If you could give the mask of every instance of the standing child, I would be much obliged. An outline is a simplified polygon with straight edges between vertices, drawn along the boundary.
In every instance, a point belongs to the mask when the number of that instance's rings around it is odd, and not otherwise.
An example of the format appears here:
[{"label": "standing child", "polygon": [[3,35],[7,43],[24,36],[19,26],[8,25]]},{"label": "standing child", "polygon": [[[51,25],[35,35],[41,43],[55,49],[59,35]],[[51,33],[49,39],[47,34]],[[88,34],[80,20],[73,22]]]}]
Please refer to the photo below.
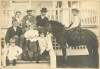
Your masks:
[{"label": "standing child", "polygon": [[1,56],[2,60],[1,60],[3,68],[4,67],[6,67],[6,59],[8,50],[8,46],[4,45],[2,45],[1,52]]},{"label": "standing child", "polygon": [[47,37],[44,37],[44,33],[42,32],[41,31],[39,36],[41,37],[38,38],[40,50],[40,57],[43,61],[44,60],[47,53],[49,54],[49,50],[52,48],[48,47],[49,45],[48,46],[48,41],[49,41]]},{"label": "standing child", "polygon": [[16,39],[12,38],[10,40],[10,46],[9,46],[7,55],[6,64],[8,67],[10,65],[10,61],[12,61],[14,67],[16,65],[16,61],[18,57],[22,52],[22,49],[19,47],[15,45],[15,40]]}]

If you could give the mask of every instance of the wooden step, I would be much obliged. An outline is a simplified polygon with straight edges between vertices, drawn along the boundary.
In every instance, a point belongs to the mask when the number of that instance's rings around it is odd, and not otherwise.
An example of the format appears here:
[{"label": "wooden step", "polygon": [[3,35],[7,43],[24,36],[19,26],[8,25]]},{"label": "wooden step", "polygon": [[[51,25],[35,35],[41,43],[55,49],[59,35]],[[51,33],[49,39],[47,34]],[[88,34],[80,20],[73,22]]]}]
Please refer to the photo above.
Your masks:
[{"label": "wooden step", "polygon": [[[79,55],[89,55],[88,50],[86,49],[67,49],[67,53],[66,51],[67,56],[69,56],[76,55],[74,56]],[[62,55],[62,50],[55,50],[56,55]]]},{"label": "wooden step", "polygon": [[[50,68],[50,63],[38,63],[40,64],[35,63],[31,62],[33,63],[29,62],[31,63],[21,63],[23,64],[19,63],[21,64],[16,64],[16,66],[12,66],[12,64],[10,64],[10,66],[5,67],[5,69],[8,68],[6,69],[10,68],[8,69],[13,68]],[[3,67],[2,66],[2,68],[3,68]]]},{"label": "wooden step", "polygon": [[[17,63],[20,64],[25,64],[29,63],[27,64],[35,63],[37,61],[31,61],[33,62],[29,61],[17,60]],[[50,63],[50,61],[39,61],[39,63]]]}]

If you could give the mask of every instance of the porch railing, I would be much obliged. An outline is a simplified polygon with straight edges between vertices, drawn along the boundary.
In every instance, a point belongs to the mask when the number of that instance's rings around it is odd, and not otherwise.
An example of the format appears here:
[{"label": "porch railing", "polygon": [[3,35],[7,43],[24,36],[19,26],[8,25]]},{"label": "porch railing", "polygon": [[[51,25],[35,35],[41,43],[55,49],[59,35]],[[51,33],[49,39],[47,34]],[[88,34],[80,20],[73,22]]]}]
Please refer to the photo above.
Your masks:
[{"label": "porch railing", "polygon": [[[98,15],[96,14],[98,14],[97,10],[91,9],[79,9],[80,11],[79,16],[80,14],[81,22],[82,26],[85,27],[95,27],[99,25],[98,22]],[[53,9],[48,9],[47,18],[48,16],[49,20],[54,20],[62,22],[63,16],[62,14],[63,10],[64,9],[59,8],[51,8]],[[4,28],[8,28],[10,16],[8,15],[10,15],[10,11],[8,10],[2,10],[2,20],[1,27]],[[58,45],[55,39],[56,38],[52,38],[53,48],[56,50],[60,50],[61,48],[59,45],[59,43]],[[86,49],[86,46],[80,46],[75,48],[73,47],[68,47],[68,49]],[[69,12],[68,17],[69,15],[69,21],[70,19],[71,13],[71,9],[68,8],[64,10],[68,10]],[[7,32],[3,32],[3,34],[5,33]],[[6,29],[1,29],[4,30]],[[37,13],[36,15],[38,15]]]}]

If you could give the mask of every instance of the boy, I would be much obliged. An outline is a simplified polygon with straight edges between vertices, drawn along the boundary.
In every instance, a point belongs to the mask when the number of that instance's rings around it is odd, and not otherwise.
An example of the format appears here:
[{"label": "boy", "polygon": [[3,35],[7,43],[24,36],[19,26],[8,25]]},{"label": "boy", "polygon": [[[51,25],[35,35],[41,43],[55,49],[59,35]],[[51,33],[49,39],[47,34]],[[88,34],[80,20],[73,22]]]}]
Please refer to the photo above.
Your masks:
[{"label": "boy", "polygon": [[70,21],[71,25],[70,23],[69,28],[74,28],[80,26],[81,22],[81,20],[79,16],[79,10],[75,8],[71,10],[72,12],[71,23]]},{"label": "boy", "polygon": [[8,67],[10,64],[10,62],[11,60],[14,67],[16,64],[17,57],[22,53],[22,49],[19,47],[15,45],[15,40],[16,39],[12,38],[10,40],[10,46],[9,46],[7,55],[6,64]]}]

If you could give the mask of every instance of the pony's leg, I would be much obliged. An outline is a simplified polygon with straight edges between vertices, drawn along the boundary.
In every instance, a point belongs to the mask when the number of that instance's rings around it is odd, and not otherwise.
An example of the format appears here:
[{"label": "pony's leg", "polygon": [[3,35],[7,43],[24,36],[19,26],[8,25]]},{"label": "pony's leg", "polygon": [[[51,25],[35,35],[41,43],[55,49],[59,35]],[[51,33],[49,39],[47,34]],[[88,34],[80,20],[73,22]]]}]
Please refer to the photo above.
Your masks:
[{"label": "pony's leg", "polygon": [[92,55],[93,57],[92,52],[92,48],[90,48],[87,46],[89,54],[89,63],[93,62],[92,61]]},{"label": "pony's leg", "polygon": [[64,63],[67,63],[67,54],[66,56],[67,52],[66,54],[66,48],[62,48],[62,52],[64,61]]},{"label": "pony's leg", "polygon": [[[88,48],[89,56],[89,64],[91,68],[91,66],[94,67],[98,67],[99,62],[97,61],[99,61],[98,58],[99,58],[98,53],[98,48],[97,50],[96,46],[89,48],[90,46],[86,48]],[[93,46],[92,44],[91,46]]]},{"label": "pony's leg", "polygon": [[97,38],[94,42],[93,47],[93,60],[95,67],[99,67],[99,60],[98,47],[98,43]]}]

